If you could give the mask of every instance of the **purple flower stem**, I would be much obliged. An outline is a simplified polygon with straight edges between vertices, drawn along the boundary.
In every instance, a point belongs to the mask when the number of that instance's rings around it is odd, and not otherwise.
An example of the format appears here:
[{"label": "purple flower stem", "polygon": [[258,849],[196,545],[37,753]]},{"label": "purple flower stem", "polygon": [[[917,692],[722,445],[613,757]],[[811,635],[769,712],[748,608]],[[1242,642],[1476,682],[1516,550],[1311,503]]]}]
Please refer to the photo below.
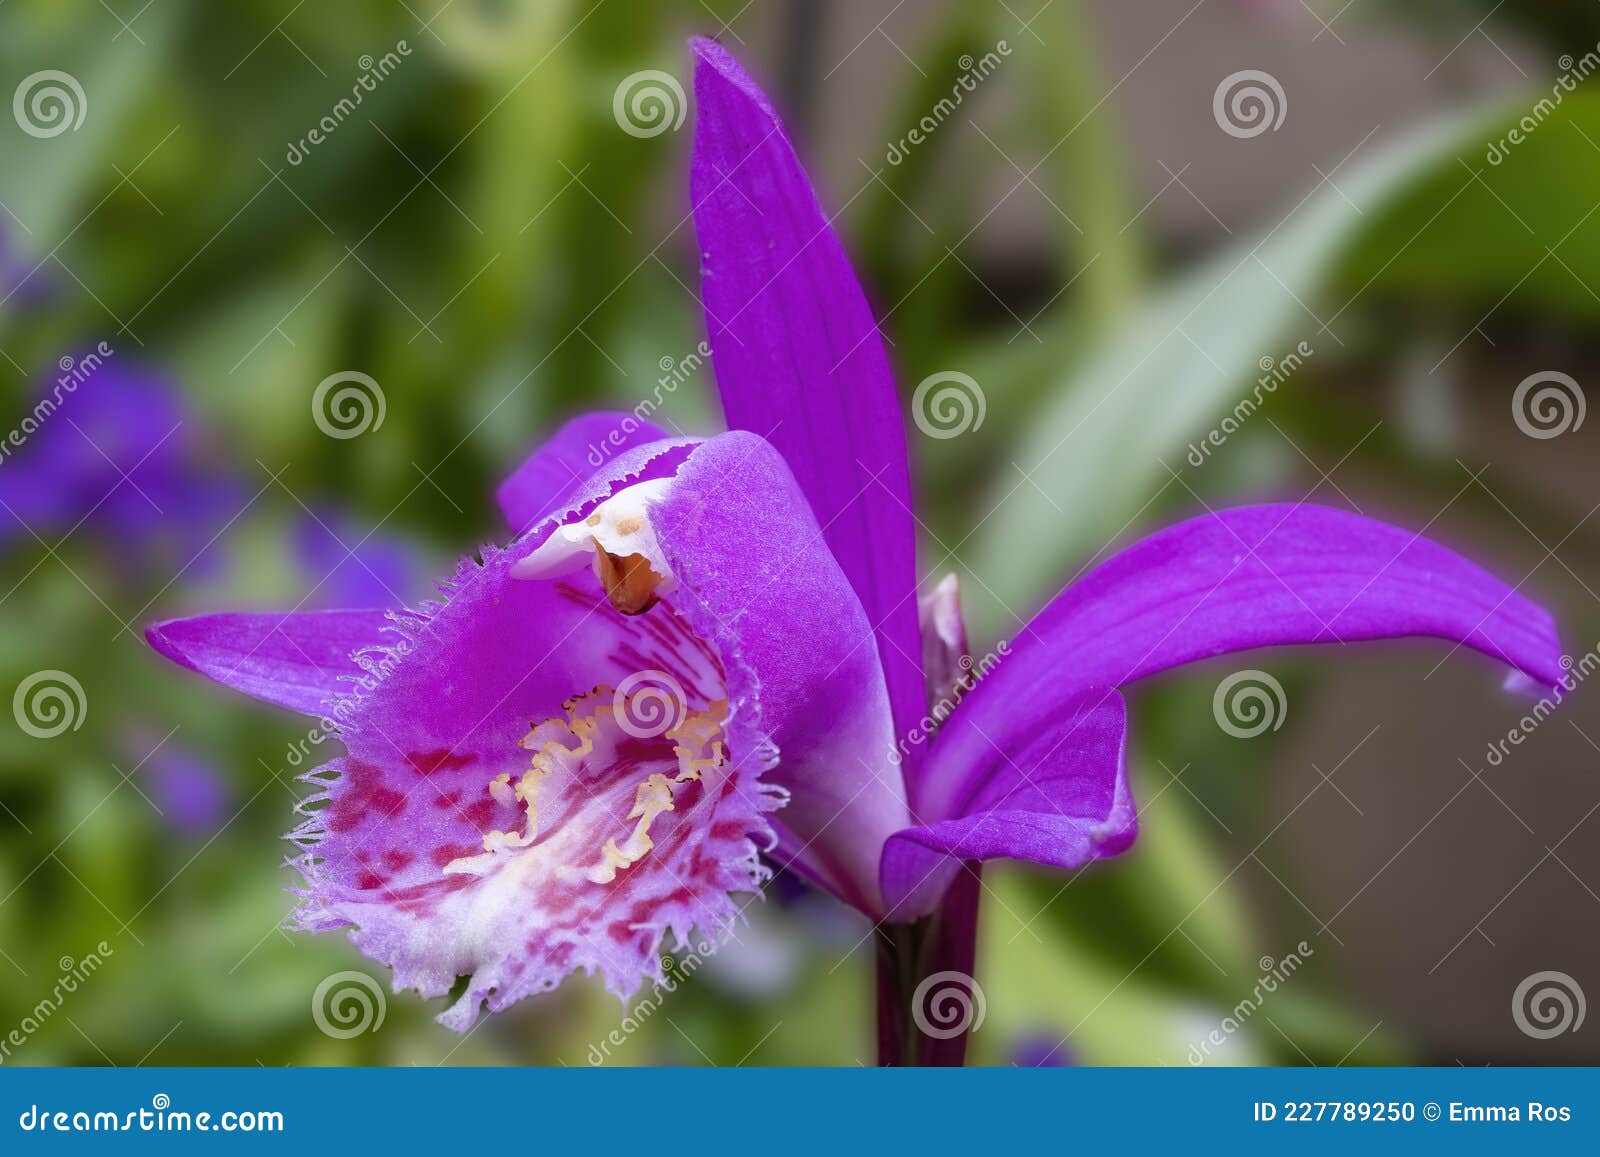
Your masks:
[{"label": "purple flower stem", "polygon": [[958,972],[970,977],[974,975],[977,923],[981,887],[979,862],[967,862],[945,896],[937,912],[912,924],[884,924],[877,929],[877,969],[879,1066],[896,1067],[912,1066],[959,1067],[964,1064],[968,1032],[966,1028],[952,1036],[929,1036],[918,1025],[917,987],[924,979],[942,972]]}]

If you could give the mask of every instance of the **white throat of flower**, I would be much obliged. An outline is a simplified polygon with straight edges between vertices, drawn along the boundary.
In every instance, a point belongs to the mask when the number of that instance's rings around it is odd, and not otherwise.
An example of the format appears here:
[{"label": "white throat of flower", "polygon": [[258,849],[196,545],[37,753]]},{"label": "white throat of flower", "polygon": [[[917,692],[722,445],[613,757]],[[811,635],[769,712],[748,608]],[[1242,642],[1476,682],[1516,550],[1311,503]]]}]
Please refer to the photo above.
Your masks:
[{"label": "white throat of flower", "polygon": [[577,571],[589,560],[614,607],[626,614],[643,614],[661,597],[676,589],[676,581],[665,559],[651,521],[649,506],[665,497],[675,480],[666,478],[635,483],[600,504],[587,518],[558,526],[541,545],[514,565],[511,574],[518,579],[538,580],[549,579]]}]

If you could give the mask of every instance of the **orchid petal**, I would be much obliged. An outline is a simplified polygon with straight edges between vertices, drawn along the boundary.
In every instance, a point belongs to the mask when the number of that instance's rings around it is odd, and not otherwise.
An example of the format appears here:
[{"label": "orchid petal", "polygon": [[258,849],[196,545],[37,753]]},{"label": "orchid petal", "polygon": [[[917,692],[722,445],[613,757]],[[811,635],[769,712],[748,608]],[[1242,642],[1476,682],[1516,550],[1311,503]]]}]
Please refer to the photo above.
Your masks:
[{"label": "orchid petal", "polygon": [[1358,641],[1419,636],[1443,639],[1498,659],[1548,687],[1562,678],[1559,641],[1550,614],[1493,576],[1433,541],[1386,524],[1340,510],[1306,505],[1264,505],[1211,513],[1165,529],[1121,551],[1057,596],[1010,645],[1011,653],[980,681],[939,735],[924,815],[942,815],[963,790],[963,763],[984,757],[987,733],[1018,703],[1047,685],[1117,687],[1184,663],[1263,646]]},{"label": "orchid petal", "polygon": [[880,333],[856,276],[770,102],[732,56],[711,40],[695,40],[697,120],[691,179],[695,223],[702,256],[702,289],[716,378],[728,425],[761,434],[783,454],[872,623],[897,723],[904,732],[924,713],[915,593],[915,541],[907,455],[899,403]]},{"label": "orchid petal", "polygon": [[949,887],[963,861],[1008,858],[1068,869],[1122,852],[1133,843],[1137,822],[1125,772],[1126,712],[1122,697],[1113,688],[1067,693],[1055,684],[986,719],[985,749],[957,766],[950,766],[951,750],[936,744],[926,766],[930,777],[960,777],[962,793],[949,804],[946,820],[898,831],[884,846],[881,883],[893,919],[912,919],[933,910]]},{"label": "orchid petal", "polygon": [[329,701],[350,691],[350,681],[362,678],[367,670],[354,655],[384,645],[391,622],[384,610],[337,610],[278,614],[218,614],[156,623],[146,629],[146,638],[155,650],[177,663],[254,698],[306,714],[321,715]]}]

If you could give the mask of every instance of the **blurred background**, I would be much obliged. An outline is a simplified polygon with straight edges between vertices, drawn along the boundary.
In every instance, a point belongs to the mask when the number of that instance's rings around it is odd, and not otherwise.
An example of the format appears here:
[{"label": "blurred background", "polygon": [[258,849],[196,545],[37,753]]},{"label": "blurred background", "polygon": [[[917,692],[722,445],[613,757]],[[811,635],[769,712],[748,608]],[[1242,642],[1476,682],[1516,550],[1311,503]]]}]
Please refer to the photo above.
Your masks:
[{"label": "blurred background", "polygon": [[[715,430],[687,199],[688,34],[719,36],[779,103],[877,306],[906,399],[933,374],[966,389],[964,405],[916,411],[908,428],[925,508],[924,573],[960,575],[978,655],[1010,636],[1045,598],[1119,543],[1208,506],[1277,497],[1334,504],[1427,530],[1553,609],[1579,674],[1600,638],[1600,421],[1582,421],[1600,346],[1600,7],[1587,0],[994,0],[605,0],[368,0],[331,6],[284,0],[9,0],[0,19],[0,314],[0,690],[14,695],[0,738],[0,1060],[7,1064],[871,1064],[871,948],[865,925],[831,901],[780,880],[742,928],[640,1017],[582,978],[455,1037],[337,936],[287,935],[286,832],[302,774],[326,756],[300,721],[216,691],[157,660],[140,638],[149,620],[235,607],[405,606],[460,554],[500,536],[492,487],[554,424],[578,407],[652,405],[677,429]],[[1142,836],[1131,854],[1070,877],[992,869],[978,966],[986,1003],[972,1057],[988,1064],[1600,1062],[1600,1026],[1582,1021],[1583,989],[1600,996],[1600,714],[1587,687],[1540,719],[1477,657],[1421,645],[1245,655],[1139,688],[1132,696]],[[1227,725],[1217,689],[1244,668],[1281,686],[1269,727]],[[1527,1004],[1554,983],[1571,1011],[1539,1021]]]}]

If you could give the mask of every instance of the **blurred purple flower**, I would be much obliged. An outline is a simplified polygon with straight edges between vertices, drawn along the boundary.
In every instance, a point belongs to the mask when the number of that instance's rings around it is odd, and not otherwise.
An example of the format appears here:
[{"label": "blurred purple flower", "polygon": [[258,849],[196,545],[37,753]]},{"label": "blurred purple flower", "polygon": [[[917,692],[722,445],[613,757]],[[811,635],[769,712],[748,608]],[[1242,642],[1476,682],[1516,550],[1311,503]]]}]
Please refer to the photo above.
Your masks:
[{"label": "blurred purple flower", "polygon": [[149,798],[159,811],[165,824],[177,834],[188,837],[209,837],[225,820],[232,797],[231,788],[212,763],[193,752],[168,740],[159,740],[141,728],[134,730],[126,742],[127,749],[148,789]]},{"label": "blurred purple flower", "polygon": [[26,308],[43,302],[53,295],[56,287],[41,267],[42,263],[35,263],[15,245],[10,231],[4,222],[0,220],[0,311]]},{"label": "blurred purple flower", "polygon": [[306,606],[316,609],[402,608],[421,594],[421,567],[412,547],[398,538],[375,531],[363,532],[354,521],[325,508],[307,512],[296,523],[292,532],[292,552],[308,591]]},{"label": "blurred purple flower", "polygon": [[1012,1064],[1018,1067],[1071,1067],[1075,1063],[1065,1041],[1056,1033],[1039,1030],[1022,1035],[1013,1045],[1011,1052]]},{"label": "blurred purple flower", "polygon": [[[731,432],[702,440],[673,438],[632,414],[592,415],[564,427],[500,488],[501,509],[522,537],[458,565],[440,602],[402,613],[222,614],[153,625],[148,638],[167,657],[250,695],[313,715],[339,710],[348,754],[319,770],[299,829],[302,929],[351,928],[354,943],[395,970],[395,985],[438,997],[469,978],[442,1022],[458,1030],[581,969],[626,998],[659,972],[664,940],[725,927],[766,876],[757,849],[881,923],[891,962],[970,972],[978,904],[971,862],[1005,857],[1072,869],[1131,845],[1137,821],[1124,767],[1127,721],[1120,685],[1196,660],[1267,645],[1428,636],[1475,648],[1550,686],[1562,674],[1551,616],[1479,568],[1417,535],[1342,511],[1302,505],[1246,507],[1194,518],[1128,547],[1056,596],[973,687],[925,683],[910,475],[900,405],[880,334],[859,284],[767,98],[721,46],[696,40],[698,115],[691,182],[715,372]],[[941,585],[925,607],[933,673],[968,670],[954,589]],[[901,1015],[882,1017],[884,1058],[915,1059]],[[924,1060],[959,1059],[960,1037],[921,1054]],[[935,699],[965,690],[958,707],[930,710]],[[907,950],[931,926],[930,952]],[[618,451],[595,466],[596,443]]]},{"label": "blurred purple flower", "polygon": [[133,562],[190,562],[237,507],[239,487],[206,464],[207,437],[190,416],[181,396],[162,375],[120,362],[107,344],[61,360],[55,375],[40,386],[32,403],[0,443],[0,545],[27,549],[49,538],[65,538],[81,530],[108,541]]}]

